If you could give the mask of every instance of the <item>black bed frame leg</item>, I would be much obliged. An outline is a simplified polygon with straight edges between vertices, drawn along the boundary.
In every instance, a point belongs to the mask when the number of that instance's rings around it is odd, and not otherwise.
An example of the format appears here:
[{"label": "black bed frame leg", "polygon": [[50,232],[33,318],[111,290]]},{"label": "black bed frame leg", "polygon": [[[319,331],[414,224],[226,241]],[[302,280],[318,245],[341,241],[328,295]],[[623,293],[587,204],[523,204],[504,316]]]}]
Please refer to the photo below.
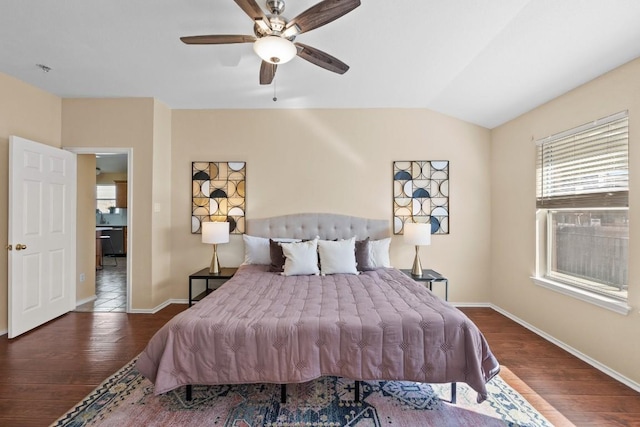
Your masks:
[{"label": "black bed frame leg", "polygon": [[457,384],[454,382],[452,382],[451,385],[451,402],[452,404],[456,404],[457,396]]},{"label": "black bed frame leg", "polygon": [[186,399],[187,401],[191,401],[192,399],[192,385],[187,385],[186,388]]},{"label": "black bed frame leg", "polygon": [[360,388],[361,382],[358,380],[355,381],[354,394],[354,401],[356,402],[360,402],[360,397],[361,399],[360,392]]},{"label": "black bed frame leg", "polygon": [[286,403],[287,397],[287,385],[285,384],[281,384],[281,398],[280,400],[282,404]]}]

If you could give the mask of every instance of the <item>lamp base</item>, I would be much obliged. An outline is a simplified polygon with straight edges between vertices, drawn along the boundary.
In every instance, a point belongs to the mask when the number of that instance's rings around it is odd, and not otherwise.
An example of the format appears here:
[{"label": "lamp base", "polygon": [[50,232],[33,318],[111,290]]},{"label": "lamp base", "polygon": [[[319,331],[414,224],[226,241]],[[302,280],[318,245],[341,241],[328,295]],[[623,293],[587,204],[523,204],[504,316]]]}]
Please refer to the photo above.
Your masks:
[{"label": "lamp base", "polygon": [[422,268],[419,255],[419,247],[420,246],[416,245],[416,253],[415,257],[411,274],[416,277],[422,277]]},{"label": "lamp base", "polygon": [[217,254],[217,244],[213,244],[213,255],[210,266],[209,273],[212,274],[220,274],[220,266]]}]

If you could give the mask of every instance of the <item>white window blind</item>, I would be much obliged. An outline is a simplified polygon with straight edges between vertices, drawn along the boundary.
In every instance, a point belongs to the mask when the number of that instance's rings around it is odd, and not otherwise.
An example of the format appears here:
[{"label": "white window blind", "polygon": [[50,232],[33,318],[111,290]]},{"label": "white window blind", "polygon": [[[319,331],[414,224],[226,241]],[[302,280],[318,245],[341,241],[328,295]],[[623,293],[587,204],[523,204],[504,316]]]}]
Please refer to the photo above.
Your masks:
[{"label": "white window blind", "polygon": [[115,200],[116,196],[115,185],[97,185],[96,188],[96,199],[101,200],[99,199]]},{"label": "white window blind", "polygon": [[628,207],[628,115],[625,111],[596,121],[537,141],[537,208],[587,208],[610,207]]}]

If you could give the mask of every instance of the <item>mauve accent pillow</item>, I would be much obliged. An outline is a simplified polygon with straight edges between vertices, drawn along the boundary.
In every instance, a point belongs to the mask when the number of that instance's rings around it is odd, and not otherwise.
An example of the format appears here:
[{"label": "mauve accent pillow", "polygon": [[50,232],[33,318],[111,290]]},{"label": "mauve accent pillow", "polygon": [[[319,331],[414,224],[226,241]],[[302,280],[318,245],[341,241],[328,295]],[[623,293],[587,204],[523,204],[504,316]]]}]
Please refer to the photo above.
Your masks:
[{"label": "mauve accent pillow", "polygon": [[280,242],[275,241],[272,239],[269,240],[270,256],[271,262],[269,271],[274,272],[283,272],[284,262],[285,264],[285,258],[282,247],[281,248]]},{"label": "mauve accent pillow", "polygon": [[355,246],[355,253],[357,268],[358,271],[371,271],[376,269],[372,261],[371,254],[370,245],[370,241],[368,237],[364,240],[356,241]]}]

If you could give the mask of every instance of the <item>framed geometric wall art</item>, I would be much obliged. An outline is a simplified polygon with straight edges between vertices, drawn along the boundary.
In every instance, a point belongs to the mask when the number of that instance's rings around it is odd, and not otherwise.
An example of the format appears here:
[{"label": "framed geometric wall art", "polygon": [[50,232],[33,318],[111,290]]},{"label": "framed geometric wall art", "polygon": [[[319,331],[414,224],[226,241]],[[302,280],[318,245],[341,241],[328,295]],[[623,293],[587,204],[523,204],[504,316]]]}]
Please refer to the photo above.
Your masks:
[{"label": "framed geometric wall art", "polygon": [[210,221],[229,221],[230,234],[243,234],[245,230],[245,218],[246,202],[245,198],[246,184],[246,162],[192,162],[192,204],[191,233],[201,235],[202,223]]},{"label": "framed geometric wall art", "polygon": [[449,234],[449,161],[393,161],[393,226],[394,234],[403,234],[405,222],[431,223],[431,234]]}]

